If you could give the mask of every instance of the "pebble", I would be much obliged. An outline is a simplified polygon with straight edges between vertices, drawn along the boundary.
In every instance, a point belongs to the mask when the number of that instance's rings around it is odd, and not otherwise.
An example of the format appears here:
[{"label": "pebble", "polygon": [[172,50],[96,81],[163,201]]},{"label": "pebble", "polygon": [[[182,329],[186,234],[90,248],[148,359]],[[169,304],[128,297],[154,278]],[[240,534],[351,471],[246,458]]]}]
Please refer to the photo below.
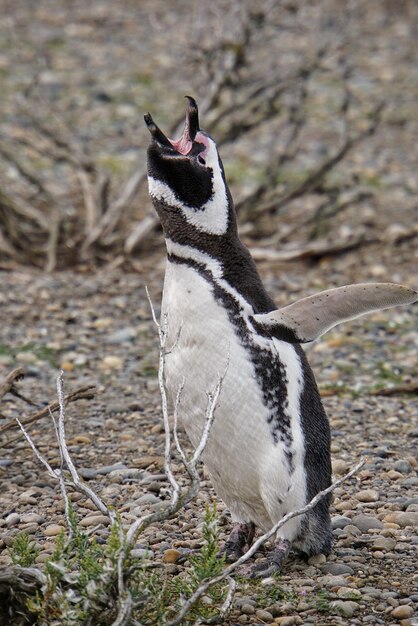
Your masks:
[{"label": "pebble", "polygon": [[48,537],[49,536],[57,536],[64,528],[63,526],[56,524],[52,524],[48,526],[43,530],[43,534]]},{"label": "pebble", "polygon": [[106,526],[110,524],[110,518],[104,515],[92,515],[82,519],[79,521],[79,525],[83,527],[88,527],[103,524],[101,525],[106,525]]},{"label": "pebble", "polygon": [[245,615],[251,615],[255,614],[255,609],[253,605],[251,604],[243,604],[240,609],[241,613]]},{"label": "pebble", "polygon": [[10,513],[5,519],[6,526],[9,527],[14,526],[20,523],[20,515],[16,513]]},{"label": "pebble", "polygon": [[109,370],[122,369],[124,365],[124,360],[120,357],[113,355],[109,355],[105,357],[104,357],[98,366],[102,369]]},{"label": "pebble", "polygon": [[411,472],[412,470],[411,464],[408,461],[400,459],[393,464],[393,468],[394,470],[403,474],[407,474]]},{"label": "pebble", "polygon": [[155,464],[162,465],[164,464],[164,458],[159,456],[153,456],[149,455],[151,456],[145,456],[140,459],[136,459],[134,463],[138,468],[143,469],[150,467],[150,466]]},{"label": "pebble", "polygon": [[135,549],[131,550],[130,554],[135,558],[139,559],[148,558],[152,558],[155,554],[150,550],[138,548]]},{"label": "pebble", "polygon": [[363,532],[367,532],[371,529],[383,529],[384,526],[382,522],[376,518],[372,516],[362,514],[356,516],[351,520],[353,525],[355,525],[359,530]]},{"label": "pebble", "polygon": [[331,562],[327,563],[320,568],[324,574],[330,574],[336,576],[346,574],[353,575],[354,571],[351,567],[345,564],[341,563],[335,563]]},{"label": "pebble", "polygon": [[[397,524],[402,528],[409,526],[414,527],[414,528],[418,527],[418,512],[408,511],[404,512],[401,512],[390,515],[385,517],[385,521],[389,521],[393,522]],[[387,519],[389,517],[392,519]]]},{"label": "pebble", "polygon": [[243,597],[237,597],[234,603],[237,608],[241,608],[244,604],[249,604],[255,607],[256,606],[256,602],[253,598],[247,596],[243,596]]},{"label": "pebble", "polygon": [[105,339],[108,344],[120,344],[128,341],[132,341],[136,336],[136,330],[132,327],[126,327],[115,332],[110,335]]},{"label": "pebble", "polygon": [[340,587],[337,591],[338,598],[339,597],[343,599],[348,599],[352,600],[361,598],[361,592],[357,589],[349,587]]},{"label": "pebble", "polygon": [[171,549],[165,550],[165,551],[163,555],[163,561],[166,563],[175,563],[179,560],[182,555],[182,553],[178,550],[170,548]]},{"label": "pebble", "polygon": [[339,600],[331,602],[331,607],[336,610],[343,616],[350,619],[359,608],[356,602]]},{"label": "pebble", "polygon": [[323,554],[319,554],[313,556],[309,558],[308,563],[310,565],[316,566],[325,564],[326,562],[326,556]]},{"label": "pebble", "polygon": [[318,577],[317,582],[319,585],[332,588],[333,587],[343,587],[347,585],[347,580],[341,576],[328,575]]},{"label": "pebble", "polygon": [[120,462],[114,464],[100,467],[96,470],[98,474],[102,475],[106,475],[118,470],[124,470],[128,469],[126,465]]},{"label": "pebble", "polygon": [[148,493],[141,496],[136,500],[136,503],[140,505],[153,504],[159,503],[162,501],[158,497],[151,493]]},{"label": "pebble", "polygon": [[255,614],[257,618],[264,622],[269,623],[273,622],[273,615],[269,612],[267,610],[261,609],[257,609]]},{"label": "pebble", "polygon": [[410,618],[413,614],[414,610],[411,606],[407,605],[402,605],[395,608],[391,611],[391,615],[395,618],[400,620],[401,619],[406,619]]},{"label": "pebble", "polygon": [[388,537],[378,537],[373,543],[371,547],[371,550],[382,550],[386,552],[393,550],[397,542],[395,540]]},{"label": "pebble", "polygon": [[336,459],[332,461],[332,473],[335,475],[342,475],[346,472],[347,466],[347,464],[343,461],[339,459]]},{"label": "pebble", "polygon": [[372,502],[377,502],[379,499],[379,495],[377,491],[372,489],[367,489],[369,490],[364,490],[359,492],[356,494],[356,498],[361,502],[369,503]]},{"label": "pebble", "polygon": [[295,626],[301,624],[303,624],[303,622],[299,616],[284,616],[282,617],[278,617],[274,619],[274,623],[279,625],[282,626]]},{"label": "pebble", "polygon": [[44,522],[46,518],[38,514],[34,513],[30,512],[32,513],[28,513],[21,516],[21,523],[29,523],[40,524]]},{"label": "pebble", "polygon": [[393,470],[389,470],[387,473],[387,476],[391,479],[389,480],[396,481],[401,479],[404,477],[402,473],[398,471]]},{"label": "pebble", "polygon": [[12,465],[13,464],[13,460],[11,459],[7,459],[7,458],[5,459],[0,459],[0,467],[8,467]]},{"label": "pebble", "polygon": [[349,524],[351,524],[351,519],[345,516],[336,516],[331,519],[332,528],[333,530],[338,529],[343,529]]},{"label": "pebble", "polygon": [[80,468],[79,467],[78,472],[81,477],[86,480],[90,480],[96,478],[97,474],[97,470],[96,470],[92,468]]}]

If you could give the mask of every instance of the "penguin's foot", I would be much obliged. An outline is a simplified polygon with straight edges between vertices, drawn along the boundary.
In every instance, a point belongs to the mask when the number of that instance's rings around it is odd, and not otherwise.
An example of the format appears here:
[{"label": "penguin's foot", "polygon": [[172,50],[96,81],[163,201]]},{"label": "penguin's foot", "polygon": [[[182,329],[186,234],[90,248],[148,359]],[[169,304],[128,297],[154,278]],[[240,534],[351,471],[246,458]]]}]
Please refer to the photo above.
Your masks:
[{"label": "penguin's foot", "polygon": [[282,565],[290,550],[291,544],[287,539],[278,538],[275,543],[275,547],[268,557],[260,562],[250,565],[244,566],[238,569],[237,575],[248,578],[266,578],[272,576],[272,575],[281,571]]},{"label": "penguin's foot", "polygon": [[227,562],[231,563],[236,561],[251,547],[255,533],[255,525],[252,521],[247,523],[236,523],[229,537],[221,551],[221,555],[225,555]]}]

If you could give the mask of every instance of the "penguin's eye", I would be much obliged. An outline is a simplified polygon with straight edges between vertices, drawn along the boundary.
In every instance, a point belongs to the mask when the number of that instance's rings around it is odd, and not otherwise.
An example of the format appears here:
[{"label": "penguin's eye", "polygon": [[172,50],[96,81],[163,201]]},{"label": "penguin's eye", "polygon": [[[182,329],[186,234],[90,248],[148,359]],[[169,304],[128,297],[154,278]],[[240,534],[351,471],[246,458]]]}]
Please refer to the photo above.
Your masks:
[{"label": "penguin's eye", "polygon": [[198,158],[198,162],[202,165],[206,165],[206,162],[204,158],[199,155]]}]

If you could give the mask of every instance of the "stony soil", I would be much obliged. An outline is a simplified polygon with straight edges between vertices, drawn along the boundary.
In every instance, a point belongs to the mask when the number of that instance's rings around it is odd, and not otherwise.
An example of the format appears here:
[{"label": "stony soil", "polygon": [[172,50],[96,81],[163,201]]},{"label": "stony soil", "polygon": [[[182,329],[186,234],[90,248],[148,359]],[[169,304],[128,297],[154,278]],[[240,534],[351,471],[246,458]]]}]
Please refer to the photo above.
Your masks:
[{"label": "stony soil", "polygon": [[[373,315],[335,330],[307,349],[332,426],[334,475],[340,476],[364,455],[368,462],[358,475],[336,491],[332,511],[335,540],[334,551],[328,559],[318,557],[307,564],[291,555],[279,579],[240,585],[232,612],[225,624],[256,624],[393,625],[412,626],[418,623],[414,612],[418,604],[417,575],[418,480],[417,473],[418,407],[417,394],[372,395],[375,390],[416,381],[418,336],[416,308],[409,307]],[[163,432],[157,379],[158,343],[143,285],[147,284],[158,309],[164,269],[162,245],[137,261],[135,273],[106,267],[94,273],[65,272],[48,275],[25,269],[1,273],[0,379],[18,364],[26,367],[27,375],[18,389],[40,407],[55,397],[55,376],[62,367],[66,392],[89,382],[97,386],[95,398],[68,406],[67,437],[70,451],[83,477],[111,504],[116,505],[126,523],[148,507],[158,507],[167,490],[163,469]],[[359,224],[389,235],[385,242],[323,260],[319,264],[259,262],[266,285],[279,304],[313,292],[316,288],[365,280],[399,281],[417,288],[417,239],[406,239],[398,245],[391,244],[390,229],[409,228],[417,219],[416,197],[417,123],[411,112],[412,93],[418,94],[417,67],[413,53],[413,24],[407,11],[386,21],[351,20],[359,83],[392,97],[389,114],[380,132],[349,166],[381,181],[375,188],[375,201],[362,212],[353,209],[338,220],[334,229],[357,228]],[[7,443],[19,434],[15,429],[4,434],[0,451],[0,566],[11,562],[7,548],[18,531],[26,529],[41,549],[37,562],[42,563],[54,547],[54,539],[64,521],[60,491],[36,460],[23,438]],[[215,496],[206,478],[196,502],[175,520],[148,531],[137,548],[151,550],[155,560],[162,560],[166,549],[200,546],[203,504]],[[49,418],[44,418],[29,428],[33,439],[52,464],[60,462]],[[33,410],[21,400],[9,395],[1,402],[0,426],[15,416],[26,416]],[[91,505],[81,497],[75,506],[83,527],[97,527],[98,536],[107,532]],[[63,3],[53,3],[61,10],[47,18],[48,2],[43,2],[35,21],[50,36],[58,21],[67,18]],[[62,36],[65,47],[77,37],[89,52],[89,36],[74,28]],[[147,29],[140,23],[148,3],[136,12],[130,2],[130,23],[146,35]],[[119,30],[112,40],[116,48],[112,63],[128,57]],[[32,33],[31,13],[23,10],[16,16],[19,28]],[[228,516],[219,503],[225,535],[229,527]],[[105,80],[115,71],[114,65],[104,63]],[[173,575],[186,565],[167,565]],[[278,601],[277,589],[287,593],[285,601]],[[164,77],[173,68],[165,58]],[[8,57],[4,49],[1,63],[6,67]],[[108,29],[115,14],[108,10]],[[133,117],[125,111],[124,125]],[[180,17],[184,12],[183,3],[178,3]]]}]

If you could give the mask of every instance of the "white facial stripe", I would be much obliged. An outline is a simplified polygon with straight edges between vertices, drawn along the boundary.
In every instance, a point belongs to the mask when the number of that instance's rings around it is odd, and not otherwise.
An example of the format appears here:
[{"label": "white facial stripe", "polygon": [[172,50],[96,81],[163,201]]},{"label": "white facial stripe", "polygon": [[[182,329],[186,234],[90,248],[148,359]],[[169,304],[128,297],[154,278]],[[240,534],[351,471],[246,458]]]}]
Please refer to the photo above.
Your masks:
[{"label": "white facial stripe", "polygon": [[149,193],[151,197],[166,202],[170,206],[181,209],[183,208],[182,204],[178,201],[174,193],[169,186],[165,183],[161,181],[150,176],[148,176],[148,181]]},{"label": "white facial stripe", "polygon": [[164,201],[170,206],[181,210],[189,224],[193,225],[198,230],[210,234],[221,235],[226,233],[228,226],[228,201],[226,191],[225,183],[223,179],[218,157],[216,146],[212,140],[208,139],[205,155],[206,166],[212,170],[213,179],[213,195],[207,203],[197,210],[182,203],[175,195],[171,188],[165,183],[150,176],[148,177],[149,193],[155,199]]}]

